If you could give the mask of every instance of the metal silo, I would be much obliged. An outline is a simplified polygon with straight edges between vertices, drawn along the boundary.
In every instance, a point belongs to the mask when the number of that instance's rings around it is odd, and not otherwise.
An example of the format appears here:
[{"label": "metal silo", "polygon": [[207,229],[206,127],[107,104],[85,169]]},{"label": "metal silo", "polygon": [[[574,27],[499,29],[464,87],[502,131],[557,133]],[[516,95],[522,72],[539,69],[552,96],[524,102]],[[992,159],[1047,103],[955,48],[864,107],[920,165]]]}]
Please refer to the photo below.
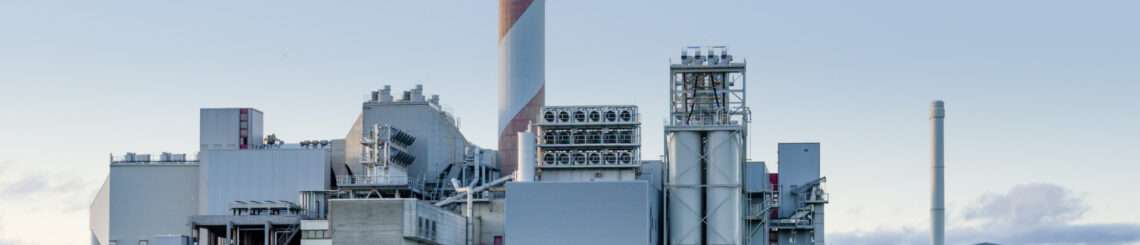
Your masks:
[{"label": "metal silo", "polygon": [[676,131],[669,134],[668,138],[669,166],[668,181],[672,187],[668,195],[668,226],[671,244],[702,244],[702,238],[702,206],[701,179],[701,141],[699,133],[694,131]]},{"label": "metal silo", "polygon": [[705,155],[707,166],[705,173],[705,178],[707,185],[706,191],[705,208],[707,217],[705,230],[706,234],[706,244],[740,244],[741,214],[742,195],[739,185],[742,181],[740,170],[742,166],[740,137],[737,131],[712,131],[707,134]]}]

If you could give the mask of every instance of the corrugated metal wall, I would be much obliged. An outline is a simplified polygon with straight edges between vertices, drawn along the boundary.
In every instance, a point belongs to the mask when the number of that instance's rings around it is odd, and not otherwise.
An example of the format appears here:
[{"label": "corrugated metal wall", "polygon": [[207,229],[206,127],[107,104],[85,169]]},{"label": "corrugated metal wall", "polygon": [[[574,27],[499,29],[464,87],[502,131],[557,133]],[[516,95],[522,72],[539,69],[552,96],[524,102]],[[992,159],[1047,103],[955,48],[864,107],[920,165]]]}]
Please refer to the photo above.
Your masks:
[{"label": "corrugated metal wall", "polygon": [[231,202],[239,200],[281,200],[297,202],[299,197],[299,191],[308,190],[325,190],[329,181],[329,169],[327,165],[330,159],[329,149],[276,149],[254,150],[204,150],[201,155],[202,170],[199,214],[213,215],[228,214],[228,206]]},{"label": "corrugated metal wall", "polygon": [[118,244],[137,244],[140,239],[150,239],[157,235],[178,234],[189,235],[188,218],[196,213],[198,171],[199,166],[195,164],[133,164],[131,165],[111,165],[109,181],[109,240],[116,240]]}]

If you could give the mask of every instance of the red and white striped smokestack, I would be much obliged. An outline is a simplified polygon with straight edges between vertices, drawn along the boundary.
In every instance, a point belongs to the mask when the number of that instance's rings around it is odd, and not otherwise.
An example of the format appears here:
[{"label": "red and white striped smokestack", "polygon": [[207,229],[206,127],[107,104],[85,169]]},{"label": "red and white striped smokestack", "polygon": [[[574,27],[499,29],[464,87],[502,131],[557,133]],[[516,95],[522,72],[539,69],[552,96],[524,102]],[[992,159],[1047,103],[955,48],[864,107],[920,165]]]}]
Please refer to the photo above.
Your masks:
[{"label": "red and white striped smokestack", "polygon": [[544,77],[545,57],[544,52],[545,0],[500,0],[499,78],[498,89],[499,141],[498,145],[500,165],[504,176],[513,173],[517,164],[517,132],[525,131],[530,121],[534,120],[544,104]]}]

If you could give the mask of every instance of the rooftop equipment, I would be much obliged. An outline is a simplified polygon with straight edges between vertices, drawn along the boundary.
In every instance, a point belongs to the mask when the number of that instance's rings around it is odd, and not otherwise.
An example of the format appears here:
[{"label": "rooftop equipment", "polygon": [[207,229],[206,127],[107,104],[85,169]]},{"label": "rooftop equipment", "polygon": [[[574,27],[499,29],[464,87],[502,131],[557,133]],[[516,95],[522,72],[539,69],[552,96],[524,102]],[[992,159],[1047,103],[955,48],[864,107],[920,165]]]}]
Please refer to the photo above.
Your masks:
[{"label": "rooftop equipment", "polygon": [[364,169],[364,175],[354,175],[338,176],[337,180],[338,186],[347,187],[359,187],[366,188],[365,192],[374,191],[381,192],[367,188],[380,187],[387,189],[406,189],[417,192],[422,190],[417,181],[408,174],[408,166],[415,163],[416,158],[407,148],[416,142],[415,137],[397,128],[387,125],[373,125],[369,133],[362,138],[361,143],[363,147],[361,154],[360,162]]},{"label": "rooftop equipment", "polygon": [[[539,161],[537,165],[539,181],[564,181],[631,180],[636,177],[636,170],[640,165],[640,119],[637,107],[632,105],[599,105],[597,106],[548,106],[542,108],[536,126],[538,135],[536,142],[537,151],[534,155]],[[520,141],[519,146],[524,146],[524,142]],[[527,149],[520,147],[519,152]]]}]

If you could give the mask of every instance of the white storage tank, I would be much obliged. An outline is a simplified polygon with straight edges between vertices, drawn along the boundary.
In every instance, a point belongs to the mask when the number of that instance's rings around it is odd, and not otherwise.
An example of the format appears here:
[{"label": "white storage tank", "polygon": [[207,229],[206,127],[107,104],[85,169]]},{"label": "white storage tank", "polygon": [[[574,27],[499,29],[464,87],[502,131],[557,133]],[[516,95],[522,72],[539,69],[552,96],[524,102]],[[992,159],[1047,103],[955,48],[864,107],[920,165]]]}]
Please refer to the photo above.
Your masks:
[{"label": "white storage tank", "polygon": [[742,166],[740,137],[738,131],[715,131],[707,133],[706,155],[707,167],[705,179],[708,185],[705,203],[707,216],[706,236],[707,240],[705,244],[740,244],[741,232],[741,209],[742,202],[740,190],[738,187],[741,183],[741,175],[740,170]]},{"label": "white storage tank", "polygon": [[517,133],[518,147],[517,165],[516,173],[518,173],[516,181],[525,182],[533,181],[535,177],[536,158],[537,154],[536,139],[535,133],[528,129],[527,131]]},{"label": "white storage tank", "polygon": [[701,210],[703,203],[701,196],[701,168],[700,164],[701,142],[699,133],[690,131],[678,131],[669,133],[668,140],[668,146],[669,150],[668,163],[670,170],[667,177],[669,184],[675,186],[670,192],[667,200],[668,214],[668,228],[670,244],[702,244],[701,237]]}]

